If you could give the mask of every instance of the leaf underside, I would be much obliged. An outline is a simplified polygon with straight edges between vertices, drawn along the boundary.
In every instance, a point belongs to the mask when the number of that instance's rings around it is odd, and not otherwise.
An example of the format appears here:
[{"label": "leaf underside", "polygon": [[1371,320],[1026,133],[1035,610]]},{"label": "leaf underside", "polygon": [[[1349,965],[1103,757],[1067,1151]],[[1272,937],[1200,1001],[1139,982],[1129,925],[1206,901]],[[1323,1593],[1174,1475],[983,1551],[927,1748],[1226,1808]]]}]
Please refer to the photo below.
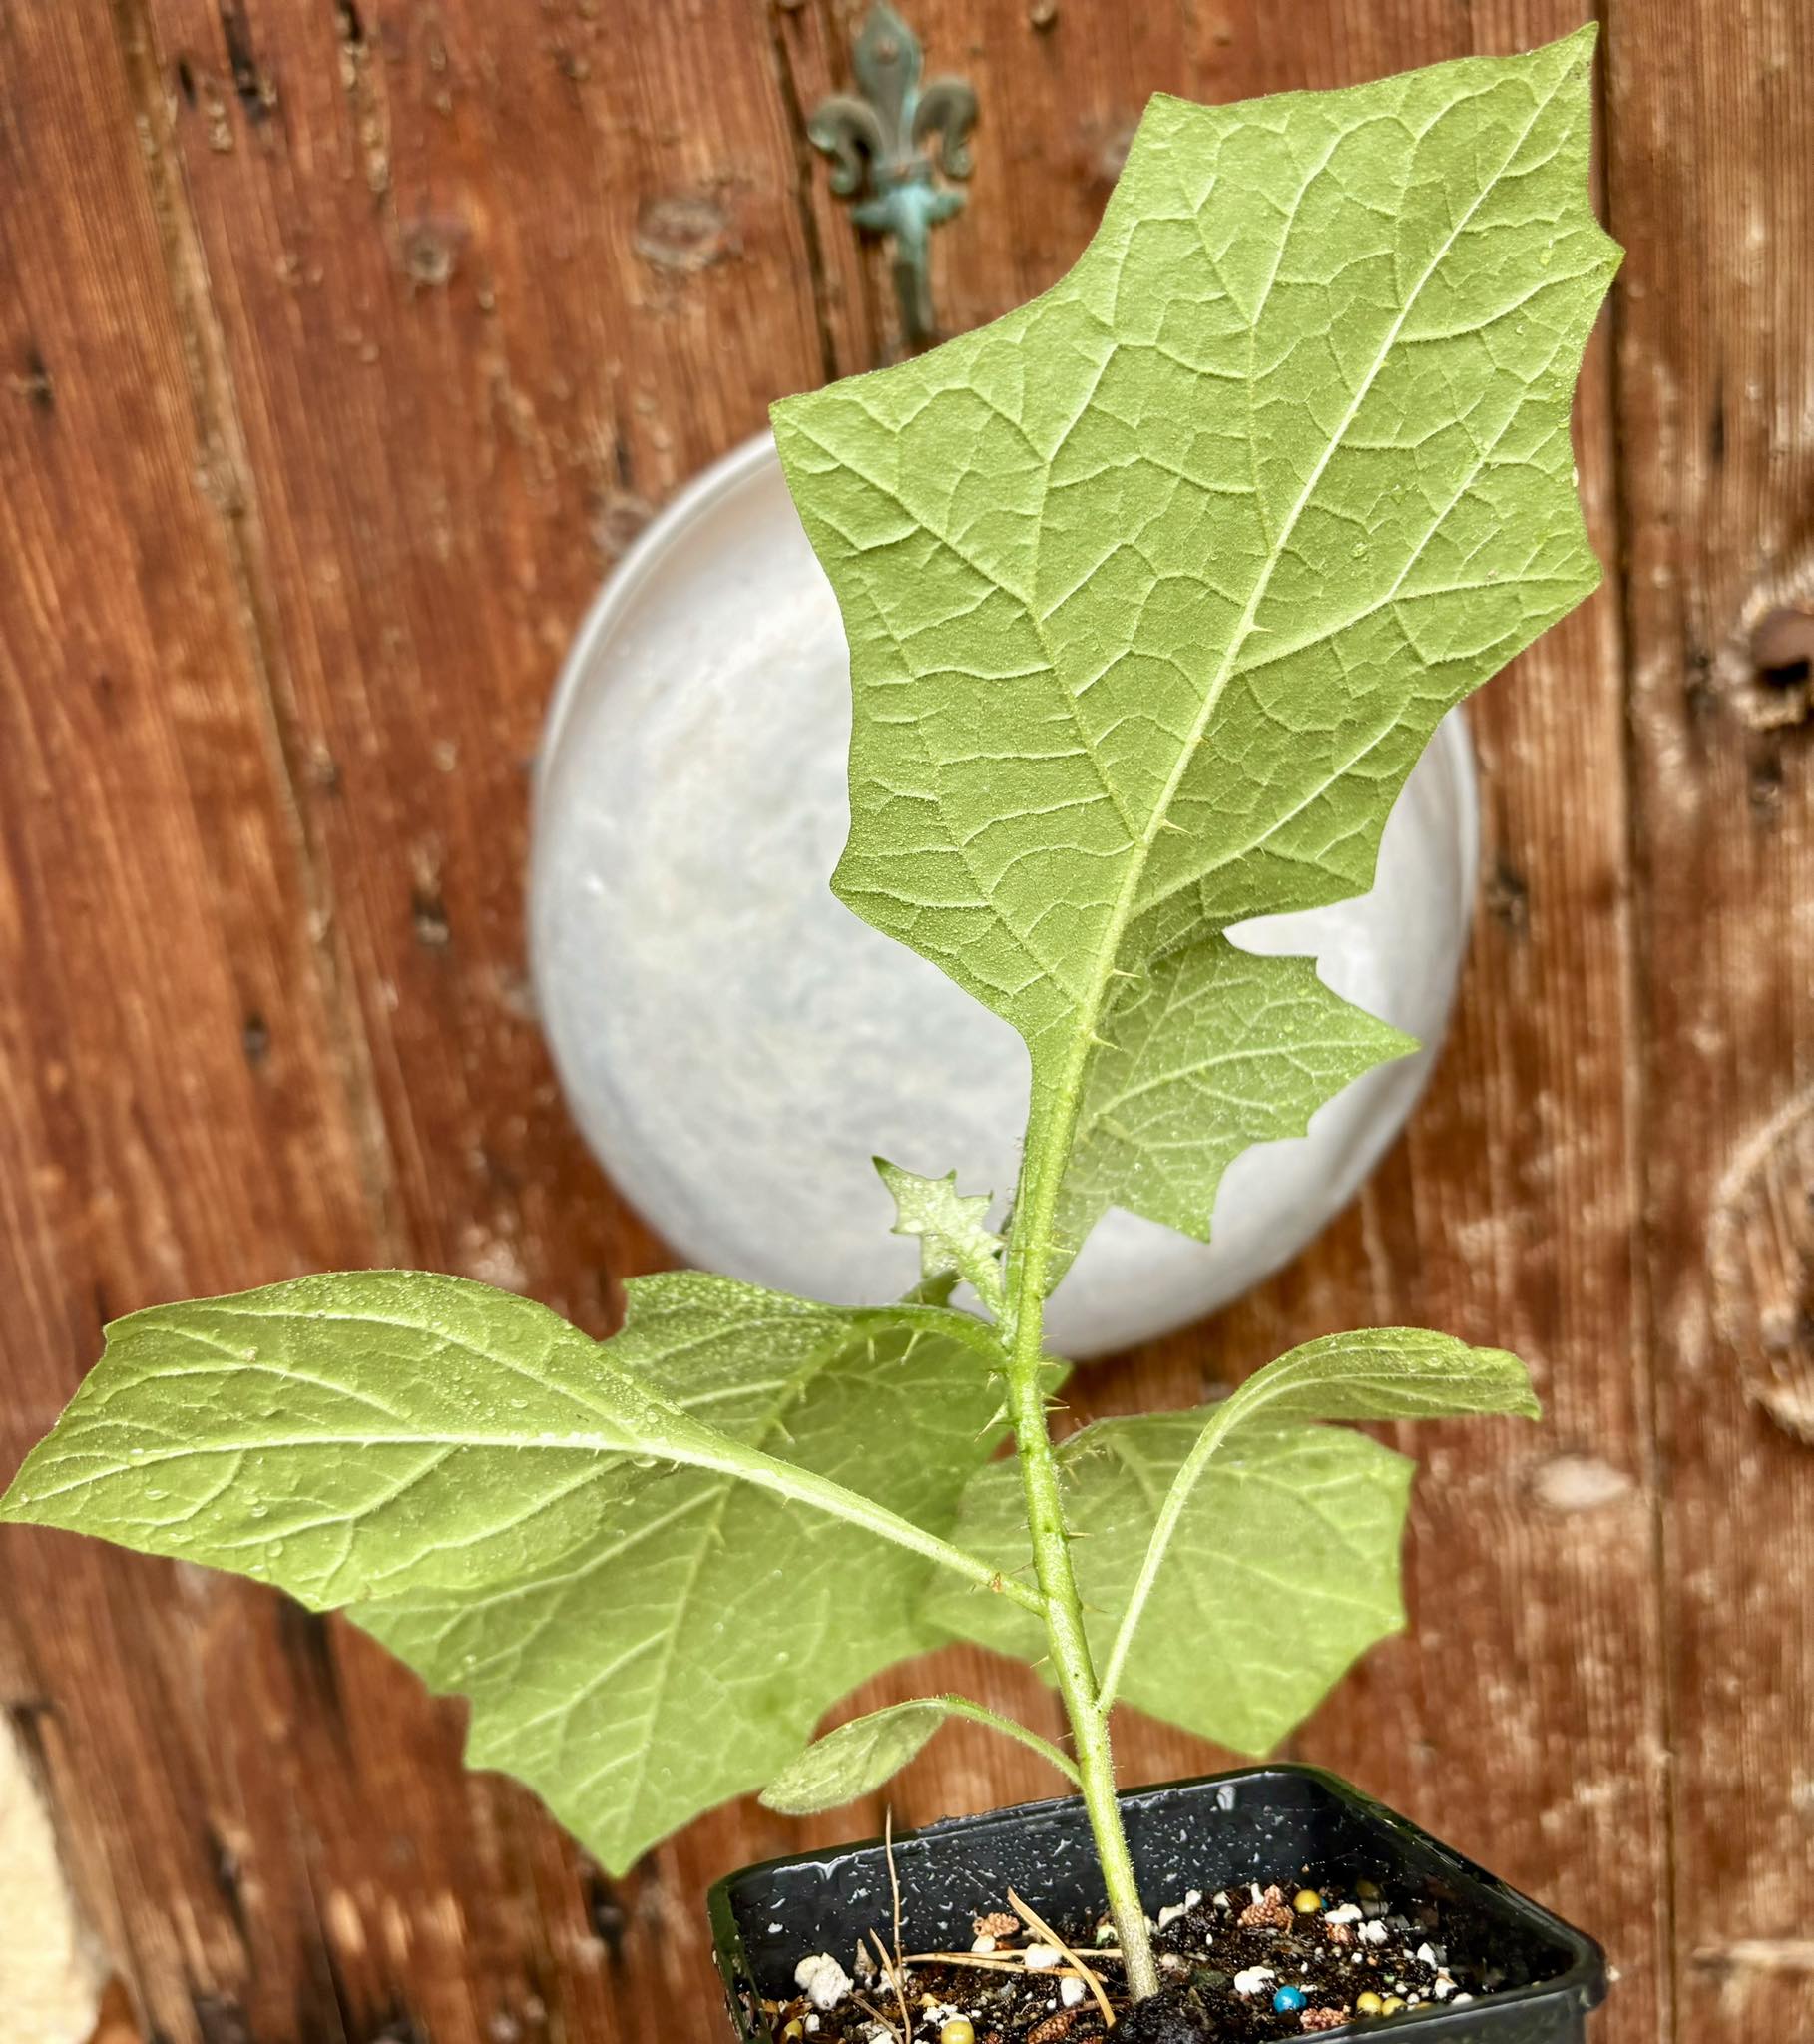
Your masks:
[{"label": "leaf underside", "polygon": [[[1128,1056],[1117,1018],[1140,1033],[1155,1071],[1193,1066],[1193,1011],[1156,982],[1213,971],[1209,960],[1176,959],[1245,917],[1330,903],[1368,887],[1389,806],[1440,717],[1596,585],[1574,488],[1568,411],[1582,347],[1618,256],[1587,206],[1591,29],[1519,58],[1465,60],[1350,89],[1216,107],[1152,100],[1099,232],[1071,273],[1033,303],[922,357],[775,406],[776,443],[803,522],[838,597],[852,655],[851,831],[834,885],[855,911],[928,957],[1021,1031],[1033,1056],[1031,1150],[1066,1144],[1097,1060]],[[1187,1143],[1096,1123],[1082,1131],[1066,1211],[1084,1225],[1106,1198],[1204,1233],[1220,1169],[1253,1117],[1299,1129],[1355,1061],[1320,1068],[1254,1043],[1250,1091],[1229,1119],[1200,1091]],[[1254,982],[1288,983],[1288,961],[1253,961]],[[1359,1036],[1325,993],[1332,1033]]]},{"label": "leaf underside", "polygon": [[992,1307],[1000,1305],[1002,1238],[987,1227],[985,1218],[993,1201],[992,1195],[964,1195],[957,1192],[955,1171],[939,1179],[927,1178],[878,1157],[874,1164],[897,1209],[894,1233],[920,1241],[923,1282],[936,1285],[947,1280],[966,1279]]},{"label": "leaf underside", "polygon": [[943,1699],[927,1697],[889,1706],[849,1722],[816,1741],[779,1773],[760,1797],[765,1806],[787,1814],[809,1814],[833,1808],[875,1791],[917,1756],[953,1714]]},{"label": "leaf underside", "polygon": [[[1318,1337],[1258,1370],[1216,1406],[1086,1426],[1061,1447],[1069,1520],[1097,1673],[1112,1682],[1113,1646],[1125,1628],[1131,1636],[1117,1694],[1158,1716],[1244,1753],[1264,1754],[1289,1734],[1373,1641],[1402,1626],[1399,1547],[1413,1464],[1368,1438],[1312,1422],[1423,1419],[1497,1413],[1536,1417],[1539,1409],[1523,1364],[1513,1355],[1419,1328],[1382,1328]],[[1028,1565],[1028,1543],[1013,1465],[983,1467],[967,1491],[957,1537],[1007,1570]],[[933,1586],[930,1613],[966,1638],[1032,1659],[1038,1632],[982,1599]],[[1156,1529],[1174,1508],[1175,1522],[1157,1568],[1148,1550]]]},{"label": "leaf underside", "polygon": [[[816,1307],[726,1279],[686,1275],[632,1280],[626,1331],[600,1345],[532,1302],[464,1280],[374,1272],[306,1279],[231,1298],[153,1309],[115,1324],[105,1354],[53,1434],[28,1457],[0,1512],[267,1579],[316,1608],[341,1607],[438,1688],[472,1698],[471,1760],[513,1771],[614,1870],[706,1806],[763,1783],[798,1752],[820,1715],[860,1681],[936,1639],[920,1612],[933,1564],[860,1528],[744,1479],[763,1455],[841,1483],[935,1533],[951,1527],[965,1479],[992,1451],[996,1398],[974,1348],[937,1330],[956,1316]],[[720,1466],[676,1462],[708,1451]]]},{"label": "leaf underside", "polygon": [[[1408,1459],[1360,1434],[1333,1428],[1258,1425],[1241,1430],[1199,1481],[1126,1674],[1124,1700],[1238,1752],[1263,1755],[1301,1721],[1356,1658],[1403,1623],[1397,1559],[1413,1468]],[[1097,1422],[1072,1437],[1060,1451],[1077,1568],[1094,1656],[1101,1665],[1135,1577],[1161,1499],[1208,1416],[1199,1410]],[[1005,1568],[1030,1565],[1018,1471],[996,1463],[976,1476],[966,1496],[958,1537]],[[928,1613],[958,1636],[1030,1661],[1044,1652],[1039,1628],[990,1599],[932,1586]]]},{"label": "leaf underside", "polygon": [[1330,992],[1309,959],[1250,955],[1217,934],[1157,958],[1148,970],[1118,984],[1087,1069],[1071,1163],[1064,1180],[1056,1228],[1063,1251],[1076,1250],[1105,1209],[1117,1205],[1205,1240],[1214,1188],[1233,1159],[1255,1143],[1305,1134],[1314,1109],[1374,1066],[1417,1048],[1413,1040]]}]

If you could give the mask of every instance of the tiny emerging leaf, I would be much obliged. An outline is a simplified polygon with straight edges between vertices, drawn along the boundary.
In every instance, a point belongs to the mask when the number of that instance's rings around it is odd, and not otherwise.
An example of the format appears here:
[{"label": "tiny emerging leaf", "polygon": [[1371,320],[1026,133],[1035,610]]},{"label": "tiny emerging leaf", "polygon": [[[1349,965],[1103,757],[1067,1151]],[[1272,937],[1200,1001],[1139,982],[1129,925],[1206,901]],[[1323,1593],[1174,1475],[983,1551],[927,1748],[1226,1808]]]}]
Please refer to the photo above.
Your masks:
[{"label": "tiny emerging leaf", "polygon": [[939,1179],[925,1178],[878,1157],[874,1166],[897,1206],[895,1234],[920,1240],[923,1278],[930,1282],[956,1278],[967,1281],[992,1309],[999,1309],[1002,1298],[1002,1238],[987,1227],[985,1220],[993,1195],[964,1196],[956,1191],[956,1170]]}]

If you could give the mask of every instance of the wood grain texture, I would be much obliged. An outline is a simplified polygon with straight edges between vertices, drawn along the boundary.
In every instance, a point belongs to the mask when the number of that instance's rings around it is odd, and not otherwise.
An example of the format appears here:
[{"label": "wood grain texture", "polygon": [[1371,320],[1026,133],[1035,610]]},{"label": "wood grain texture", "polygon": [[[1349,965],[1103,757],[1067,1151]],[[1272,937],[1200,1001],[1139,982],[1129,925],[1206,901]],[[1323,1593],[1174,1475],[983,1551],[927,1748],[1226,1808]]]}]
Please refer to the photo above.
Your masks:
[{"label": "wood grain texture", "polygon": [[[816,0],[121,0],[0,16],[5,92],[0,496],[0,1182],[7,1467],[93,1357],[102,1312],[339,1263],[413,1261],[522,1287],[603,1331],[623,1280],[663,1253],[600,1179],[563,1115],[530,1007],[519,910],[530,759],[556,664],[593,588],[653,509],[701,464],[759,426],[770,397],[885,358],[898,342],[880,254],[857,243],[802,136],[806,111],[843,77],[853,7]],[[1410,1573],[1417,1625],[1347,1684],[1301,1742],[1589,1925],[1621,1971],[1602,2044],[1727,2037],[1806,2005],[1791,1939],[1814,1826],[1814,1671],[1801,1586],[1814,1541],[1813,1451],[1789,1424],[1808,1388],[1806,716],[1791,621],[1750,661],[1756,623],[1810,597],[1810,458],[1809,15],[1799,0],[1615,2],[1606,63],[1610,224],[1631,245],[1613,349],[1595,342],[1579,413],[1582,471],[1610,586],[1481,699],[1486,894],[1454,1038],[1417,1121],[1354,1210],[1285,1275],[1212,1324],[1088,1374],[1080,1412],[1186,1403],[1314,1331],[1395,1316],[1521,1347],[1541,1375],[1546,1425],[1427,1429]],[[697,1895],[739,1861],[880,1826],[880,1805],[794,1825],[745,1804],[709,1816],[608,1885],[518,1788],[459,1772],[459,1719],[351,1631],[227,1583],[42,1535],[1,1535],[0,1694],[34,1735],[74,1871],[146,2037],[182,2044],[499,2044],[712,2035],[718,2020]],[[985,106],[969,211],[935,240],[939,304],[955,330],[1052,282],[1088,239],[1150,90],[1226,99],[1532,43],[1576,25],[1563,0],[914,1],[931,66],[968,73]],[[966,1726],[945,1734],[898,1787],[902,1822],[1047,1791],[1033,1757]],[[965,1650],[867,1688],[853,1710],[936,1683],[1054,1726],[1056,1706],[1027,1674]],[[1130,1781],[1198,1770],[1206,1748],[1123,1713]]]},{"label": "wood grain texture", "polygon": [[[371,1254],[364,1161],[295,816],[250,655],[242,595],[220,543],[220,478],[196,429],[189,372],[115,41],[106,20],[10,10],[0,31],[9,88],[3,151],[6,390],[0,401],[0,1283],[7,1466],[56,1413],[106,1316],[177,1289],[212,1289]],[[309,1715],[309,1697],[277,1634],[290,1623],[238,1585],[162,1569],[126,1571],[82,1542],[8,1534],[0,1611],[0,1696],[48,1776],[91,1919],[171,2034],[195,2034],[195,1991],[257,1963],[290,2001],[321,1953],[307,1932],[307,1870],[294,1764],[322,1760],[331,1744],[303,1734],[278,1768],[236,1769],[233,1746],[263,1743]],[[256,1858],[276,1905],[237,1919],[231,1865]]]},{"label": "wood grain texture", "polygon": [[1618,308],[1618,385],[1636,805],[1633,856],[1641,925],[1646,1199],[1662,1480],[1678,2025],[1681,2036],[1814,2035],[1814,1963],[1805,1916],[1776,1885],[1775,1869],[1814,1864],[1814,1633],[1808,1614],[1814,1537],[1814,1257],[1810,1253],[1814,1088],[1814,762],[1809,689],[1814,657],[1814,109],[1805,86],[1814,58],[1814,12],[1792,0],[1715,12],[1681,4],[1636,8],[1612,7],[1612,229],[1644,254]]}]

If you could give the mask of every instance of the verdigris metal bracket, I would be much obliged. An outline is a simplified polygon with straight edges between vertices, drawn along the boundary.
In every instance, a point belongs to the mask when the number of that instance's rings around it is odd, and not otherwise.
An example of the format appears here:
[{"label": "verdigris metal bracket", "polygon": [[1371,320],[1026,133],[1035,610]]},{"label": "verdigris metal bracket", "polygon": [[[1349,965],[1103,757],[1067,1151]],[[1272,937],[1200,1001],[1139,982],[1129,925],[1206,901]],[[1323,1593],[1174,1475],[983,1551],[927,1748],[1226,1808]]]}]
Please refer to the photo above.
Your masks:
[{"label": "verdigris metal bracket", "polygon": [[968,140],[979,112],[974,88],[960,77],[938,77],[921,84],[922,52],[917,38],[886,0],[875,0],[853,47],[853,71],[860,93],[831,95],[814,110],[806,129],[811,143],[832,160],[831,189],[852,202],[852,217],[861,229],[891,240],[893,272],[907,344],[915,350],[938,338],[929,267],[930,230],[960,212],[966,195],[937,183],[935,173],[961,182],[973,169]]}]

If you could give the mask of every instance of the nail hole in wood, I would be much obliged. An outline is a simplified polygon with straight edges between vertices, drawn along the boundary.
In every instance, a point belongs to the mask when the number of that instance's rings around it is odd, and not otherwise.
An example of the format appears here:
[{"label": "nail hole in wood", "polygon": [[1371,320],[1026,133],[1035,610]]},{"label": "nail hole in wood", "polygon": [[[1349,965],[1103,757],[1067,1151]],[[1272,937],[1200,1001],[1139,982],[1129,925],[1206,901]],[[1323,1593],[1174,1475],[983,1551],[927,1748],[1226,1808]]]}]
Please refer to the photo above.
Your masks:
[{"label": "nail hole in wood", "polygon": [[1814,676],[1814,610],[1781,606],[1766,613],[1753,628],[1750,645],[1752,664],[1758,681],[1763,687],[1779,690],[1805,690]]},{"label": "nail hole in wood", "polygon": [[430,886],[419,886],[412,891],[410,907],[412,924],[418,943],[431,950],[443,950],[451,943],[451,929],[445,906],[438,891]]},{"label": "nail hole in wood", "polygon": [[1511,936],[1520,937],[1528,932],[1530,917],[1529,888],[1522,876],[1502,857],[1495,863],[1485,880],[1484,893],[1487,911]]},{"label": "nail hole in wood", "polygon": [[1789,603],[1761,596],[1740,626],[1734,650],[1738,671],[1731,700],[1741,719],[1754,730],[1767,733],[1805,725],[1814,719],[1814,599],[1798,595]]},{"label": "nail hole in wood", "polygon": [[27,348],[21,369],[8,380],[15,394],[26,401],[32,410],[47,416],[54,411],[56,398],[54,381],[43,356],[34,343]]}]

